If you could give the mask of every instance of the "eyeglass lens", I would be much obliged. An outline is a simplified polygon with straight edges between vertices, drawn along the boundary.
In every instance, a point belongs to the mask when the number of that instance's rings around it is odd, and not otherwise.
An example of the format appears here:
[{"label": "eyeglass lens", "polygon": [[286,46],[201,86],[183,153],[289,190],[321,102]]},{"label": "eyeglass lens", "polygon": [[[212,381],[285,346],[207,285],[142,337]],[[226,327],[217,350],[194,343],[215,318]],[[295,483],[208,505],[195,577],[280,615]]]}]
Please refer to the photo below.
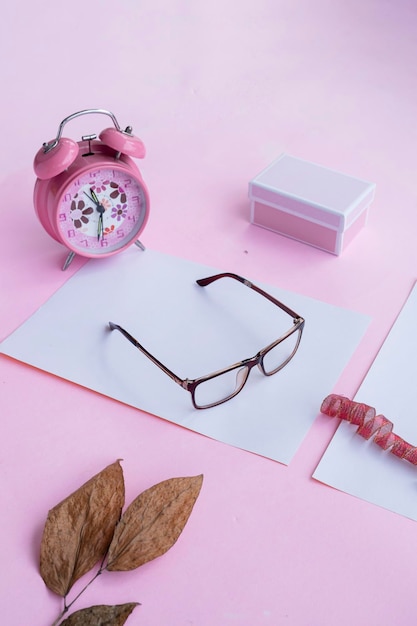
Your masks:
[{"label": "eyeglass lens", "polygon": [[195,388],[194,399],[196,406],[203,408],[222,402],[231,397],[240,391],[245,383],[248,376],[249,369],[245,366],[230,370],[222,374],[209,379],[201,383]]},{"label": "eyeglass lens", "polygon": [[[236,395],[243,387],[247,379],[250,367],[246,366],[240,366],[202,382],[195,387],[194,398],[195,404],[200,408],[205,408],[222,402]],[[261,368],[266,375],[273,374],[286,364],[293,356],[298,346],[301,334],[301,330],[297,330],[291,334],[267,352],[264,356]]]},{"label": "eyeglass lens", "polygon": [[297,349],[301,335],[301,331],[297,330],[290,335],[271,349],[264,355],[262,363],[264,373],[268,375],[275,373],[277,371],[291,359]]}]

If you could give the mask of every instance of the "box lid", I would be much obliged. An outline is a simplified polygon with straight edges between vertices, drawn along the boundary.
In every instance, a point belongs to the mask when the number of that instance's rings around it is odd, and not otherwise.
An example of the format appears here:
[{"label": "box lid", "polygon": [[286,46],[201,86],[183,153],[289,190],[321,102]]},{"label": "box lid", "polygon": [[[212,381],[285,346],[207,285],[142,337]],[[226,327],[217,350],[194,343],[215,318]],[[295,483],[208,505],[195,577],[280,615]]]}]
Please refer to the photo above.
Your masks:
[{"label": "box lid", "polygon": [[283,154],[259,174],[249,184],[249,196],[254,199],[262,200],[268,203],[305,217],[313,221],[326,224],[337,230],[343,230],[359,216],[372,200],[375,189],[375,184],[333,170],[286,154]]}]

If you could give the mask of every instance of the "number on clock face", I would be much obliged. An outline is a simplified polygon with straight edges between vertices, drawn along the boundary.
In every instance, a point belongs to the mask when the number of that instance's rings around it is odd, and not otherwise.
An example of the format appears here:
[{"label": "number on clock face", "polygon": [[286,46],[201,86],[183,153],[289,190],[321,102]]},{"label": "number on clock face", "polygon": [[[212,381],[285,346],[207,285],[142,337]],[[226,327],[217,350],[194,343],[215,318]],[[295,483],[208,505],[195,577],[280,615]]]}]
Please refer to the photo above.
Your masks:
[{"label": "number on clock face", "polygon": [[111,168],[103,168],[92,172],[87,172],[80,176],[67,187],[60,201],[58,224],[62,236],[66,241],[71,249],[88,249],[89,253],[99,255],[108,253],[121,248],[137,238],[146,215],[146,199],[143,188],[135,178],[125,171]]}]

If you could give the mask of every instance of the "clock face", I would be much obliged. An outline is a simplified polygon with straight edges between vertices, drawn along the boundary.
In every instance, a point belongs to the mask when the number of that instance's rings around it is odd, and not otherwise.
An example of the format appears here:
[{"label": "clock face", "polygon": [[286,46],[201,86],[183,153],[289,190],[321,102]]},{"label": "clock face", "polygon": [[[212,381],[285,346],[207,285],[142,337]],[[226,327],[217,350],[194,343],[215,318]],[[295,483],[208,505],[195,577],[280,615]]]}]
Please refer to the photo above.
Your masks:
[{"label": "clock face", "polygon": [[146,222],[148,212],[146,192],[137,178],[126,170],[108,167],[83,172],[66,187],[59,200],[57,223],[61,236],[70,249],[88,256],[111,254],[125,247],[137,239]]}]

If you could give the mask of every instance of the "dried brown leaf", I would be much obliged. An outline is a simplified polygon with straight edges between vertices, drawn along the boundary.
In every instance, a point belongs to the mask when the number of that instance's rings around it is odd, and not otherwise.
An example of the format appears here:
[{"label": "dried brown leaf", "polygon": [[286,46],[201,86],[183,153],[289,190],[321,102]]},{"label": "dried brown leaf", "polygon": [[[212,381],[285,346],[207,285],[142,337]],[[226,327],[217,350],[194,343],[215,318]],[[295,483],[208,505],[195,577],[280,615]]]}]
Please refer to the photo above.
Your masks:
[{"label": "dried brown leaf", "polygon": [[113,539],[108,552],[107,569],[111,571],[130,571],[163,554],[175,543],[182,531],[190,515],[201,488],[203,475],[193,477],[173,478],[162,482],[150,488],[138,496],[127,509],[116,528]]},{"label": "dried brown leaf", "polygon": [[60,626],[122,626],[126,621],[129,616],[138,604],[139,603],[126,603],[128,604],[110,606],[106,605],[99,605],[84,609],[75,612],[62,622]]},{"label": "dried brown leaf", "polygon": [[112,539],[115,527],[120,518],[125,496],[123,473],[120,463],[116,461],[93,477],[76,491],[48,512],[41,544],[40,561],[40,572],[46,586],[59,595],[65,596],[76,581],[93,567],[106,553]]}]

